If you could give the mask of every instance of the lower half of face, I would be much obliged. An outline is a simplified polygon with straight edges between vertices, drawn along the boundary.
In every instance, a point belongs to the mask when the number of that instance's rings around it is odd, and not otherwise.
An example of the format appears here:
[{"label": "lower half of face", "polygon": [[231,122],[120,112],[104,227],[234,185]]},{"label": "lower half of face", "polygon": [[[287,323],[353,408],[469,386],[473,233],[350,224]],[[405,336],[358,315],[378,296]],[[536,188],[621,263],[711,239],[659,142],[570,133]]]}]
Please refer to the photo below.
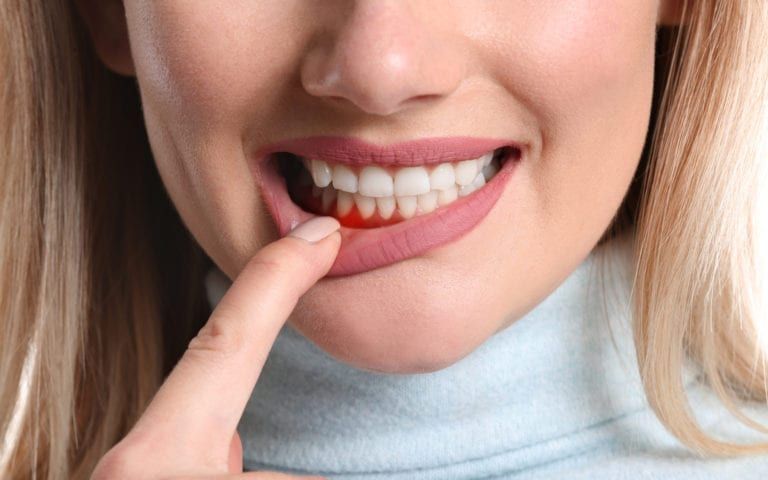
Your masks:
[{"label": "lower half of face", "polygon": [[[233,279],[259,248],[283,234],[295,222],[319,214],[336,215],[346,227],[336,268],[303,296],[288,322],[330,355],[362,369],[401,373],[434,371],[454,363],[540,303],[585,259],[611,222],[626,193],[639,161],[648,126],[653,78],[655,11],[646,1],[596,2],[583,0],[564,8],[552,2],[475,2],[449,3],[435,11],[425,0],[408,7],[363,1],[351,12],[333,2],[311,7],[302,2],[252,2],[240,12],[224,12],[206,3],[126,2],[129,28],[150,141],[163,182],[188,228],[217,265]],[[437,140],[435,150],[455,156],[438,162],[419,146],[390,150],[391,155],[376,155],[354,142],[292,141],[329,135],[351,137],[381,146],[428,138],[462,137],[460,149],[450,140]],[[500,140],[480,153],[477,138]],[[472,158],[456,158],[458,148]]]}]

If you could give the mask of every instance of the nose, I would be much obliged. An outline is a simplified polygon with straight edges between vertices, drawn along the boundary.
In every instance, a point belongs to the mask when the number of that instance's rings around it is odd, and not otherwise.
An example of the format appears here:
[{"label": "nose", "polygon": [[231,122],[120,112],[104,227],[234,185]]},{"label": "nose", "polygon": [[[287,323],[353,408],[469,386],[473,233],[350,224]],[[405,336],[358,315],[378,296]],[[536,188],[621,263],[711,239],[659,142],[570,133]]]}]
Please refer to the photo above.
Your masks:
[{"label": "nose", "polygon": [[311,46],[302,61],[301,70],[302,85],[306,92],[334,105],[344,104],[375,115],[390,115],[410,106],[442,98],[459,88],[466,71],[466,59],[454,40],[439,32],[439,22],[426,13],[419,18],[412,11],[407,2],[383,0],[362,0],[355,2],[352,12],[331,35]]}]

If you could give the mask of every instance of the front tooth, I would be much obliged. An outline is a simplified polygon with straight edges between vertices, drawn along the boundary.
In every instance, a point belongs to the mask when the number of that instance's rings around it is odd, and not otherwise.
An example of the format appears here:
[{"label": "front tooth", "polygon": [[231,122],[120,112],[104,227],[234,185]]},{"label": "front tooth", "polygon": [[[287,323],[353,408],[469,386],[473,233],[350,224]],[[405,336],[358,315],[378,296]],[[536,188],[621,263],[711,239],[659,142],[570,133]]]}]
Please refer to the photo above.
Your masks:
[{"label": "front tooth", "polygon": [[310,169],[314,183],[320,188],[327,187],[331,183],[332,179],[332,173],[331,169],[326,162],[321,160],[313,159],[311,162],[311,167]]},{"label": "front tooth", "polygon": [[390,197],[394,195],[393,178],[387,171],[382,168],[374,166],[367,166],[362,169],[360,175],[358,189],[360,194],[369,197]]},{"label": "front tooth", "polygon": [[453,202],[457,199],[458,194],[457,187],[454,185],[453,187],[443,190],[438,191],[438,205],[443,206]]},{"label": "front tooth", "polygon": [[337,199],[337,212],[340,217],[346,216],[352,209],[354,202],[353,195],[347,192],[343,191],[339,191]]},{"label": "front tooth", "polygon": [[438,191],[431,191],[429,192],[418,196],[417,201],[418,206],[419,210],[423,213],[427,213],[431,212],[437,208],[438,198]]},{"label": "front tooth", "polygon": [[372,216],[375,211],[376,207],[376,199],[369,197],[361,195],[357,193],[353,195],[355,204],[363,219],[366,219]]},{"label": "front tooth", "polygon": [[429,177],[431,190],[443,190],[451,187],[455,185],[455,179],[454,168],[449,163],[445,163],[439,165],[432,170]]},{"label": "front tooth", "polygon": [[466,160],[458,162],[454,167],[456,183],[461,186],[469,185],[474,179],[478,172],[478,161],[473,159],[474,160]]},{"label": "front tooth", "polygon": [[333,169],[333,177],[332,181],[334,189],[345,191],[349,193],[357,193],[358,182],[357,175],[349,168],[343,165],[336,165]]},{"label": "front tooth", "polygon": [[430,190],[430,181],[429,176],[425,168],[421,167],[409,167],[399,169],[396,173],[394,179],[394,192],[395,196],[413,196],[428,193]]},{"label": "front tooth", "polygon": [[390,196],[386,197],[380,197],[376,198],[376,204],[378,208],[380,215],[382,219],[387,220],[392,216],[396,207],[396,202],[394,196]]},{"label": "front tooth", "polygon": [[417,206],[417,196],[405,196],[401,197],[395,197],[400,214],[405,218],[409,218],[413,216],[416,212]]},{"label": "front tooth", "polygon": [[322,195],[321,203],[322,207],[322,211],[325,213],[329,213],[330,208],[333,203],[336,199],[336,190],[332,188],[327,188],[323,190]]}]

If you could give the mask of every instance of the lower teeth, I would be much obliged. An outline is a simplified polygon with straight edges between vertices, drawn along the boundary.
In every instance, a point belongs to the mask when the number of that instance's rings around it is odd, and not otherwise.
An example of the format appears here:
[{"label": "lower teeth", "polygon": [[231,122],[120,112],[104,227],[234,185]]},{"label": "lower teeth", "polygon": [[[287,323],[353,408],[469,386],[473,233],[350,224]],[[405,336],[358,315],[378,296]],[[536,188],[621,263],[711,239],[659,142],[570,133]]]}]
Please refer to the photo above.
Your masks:
[{"label": "lower teeth", "polygon": [[444,190],[433,190],[424,194],[412,196],[369,197],[354,193],[350,193],[336,189],[331,185],[322,188],[315,185],[308,170],[304,166],[299,158],[289,153],[281,155],[279,167],[287,180],[289,194],[294,202],[306,211],[322,215],[331,215],[339,219],[342,225],[359,228],[373,228],[396,223],[413,217],[430,213],[476,191],[497,174],[502,164],[501,155],[494,156],[493,160],[479,172],[472,183],[462,186],[454,186]]}]

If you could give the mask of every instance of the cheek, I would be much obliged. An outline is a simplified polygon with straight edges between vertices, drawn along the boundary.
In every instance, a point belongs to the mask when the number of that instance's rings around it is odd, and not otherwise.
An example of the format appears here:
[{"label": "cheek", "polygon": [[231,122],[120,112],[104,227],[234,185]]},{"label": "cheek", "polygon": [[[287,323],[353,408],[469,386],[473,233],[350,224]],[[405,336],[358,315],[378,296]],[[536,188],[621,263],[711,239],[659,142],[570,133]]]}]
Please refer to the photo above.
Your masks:
[{"label": "cheek", "polygon": [[652,2],[639,2],[635,0],[616,0],[609,2],[594,0],[563,1],[534,2],[538,6],[523,10],[519,15],[509,15],[510,21],[497,31],[495,41],[505,47],[494,63],[499,80],[529,108],[537,113],[544,128],[569,120],[586,105],[604,103],[617,93],[636,88],[638,81],[644,81],[653,56],[654,21],[655,11]]},{"label": "cheek", "polygon": [[[275,233],[252,182],[243,146],[243,139],[254,137],[246,128],[258,133],[266,130],[264,122],[270,118],[268,105],[278,92],[280,79],[285,79],[293,56],[286,52],[292,48],[282,16],[291,14],[285,9],[271,9],[251,2],[223,10],[213,2],[138,2],[126,2],[126,13],[147,128],[158,169],[172,199],[183,219],[204,249],[220,260],[220,267],[231,273]],[[281,42],[268,42],[279,35]]]},{"label": "cheek", "polygon": [[241,0],[229,2],[225,9],[218,2],[167,2],[145,1],[136,2],[127,12],[131,41],[139,76],[150,100],[183,116],[186,126],[203,130],[214,128],[240,128],[257,118],[269,118],[270,104],[294,78],[298,80],[298,61],[310,34],[303,26],[316,22],[311,8],[298,8],[295,0],[253,2]]},{"label": "cheek", "polygon": [[505,45],[507,53],[497,56],[493,63],[498,81],[535,116],[541,139],[538,160],[530,165],[529,178],[541,210],[562,221],[579,209],[594,213],[594,222],[603,221],[606,214],[617,207],[637,165],[645,138],[650,112],[653,82],[655,2],[582,0],[573,2],[550,1],[537,2],[528,10],[532,13],[516,17],[507,28],[498,34],[497,43]]}]

